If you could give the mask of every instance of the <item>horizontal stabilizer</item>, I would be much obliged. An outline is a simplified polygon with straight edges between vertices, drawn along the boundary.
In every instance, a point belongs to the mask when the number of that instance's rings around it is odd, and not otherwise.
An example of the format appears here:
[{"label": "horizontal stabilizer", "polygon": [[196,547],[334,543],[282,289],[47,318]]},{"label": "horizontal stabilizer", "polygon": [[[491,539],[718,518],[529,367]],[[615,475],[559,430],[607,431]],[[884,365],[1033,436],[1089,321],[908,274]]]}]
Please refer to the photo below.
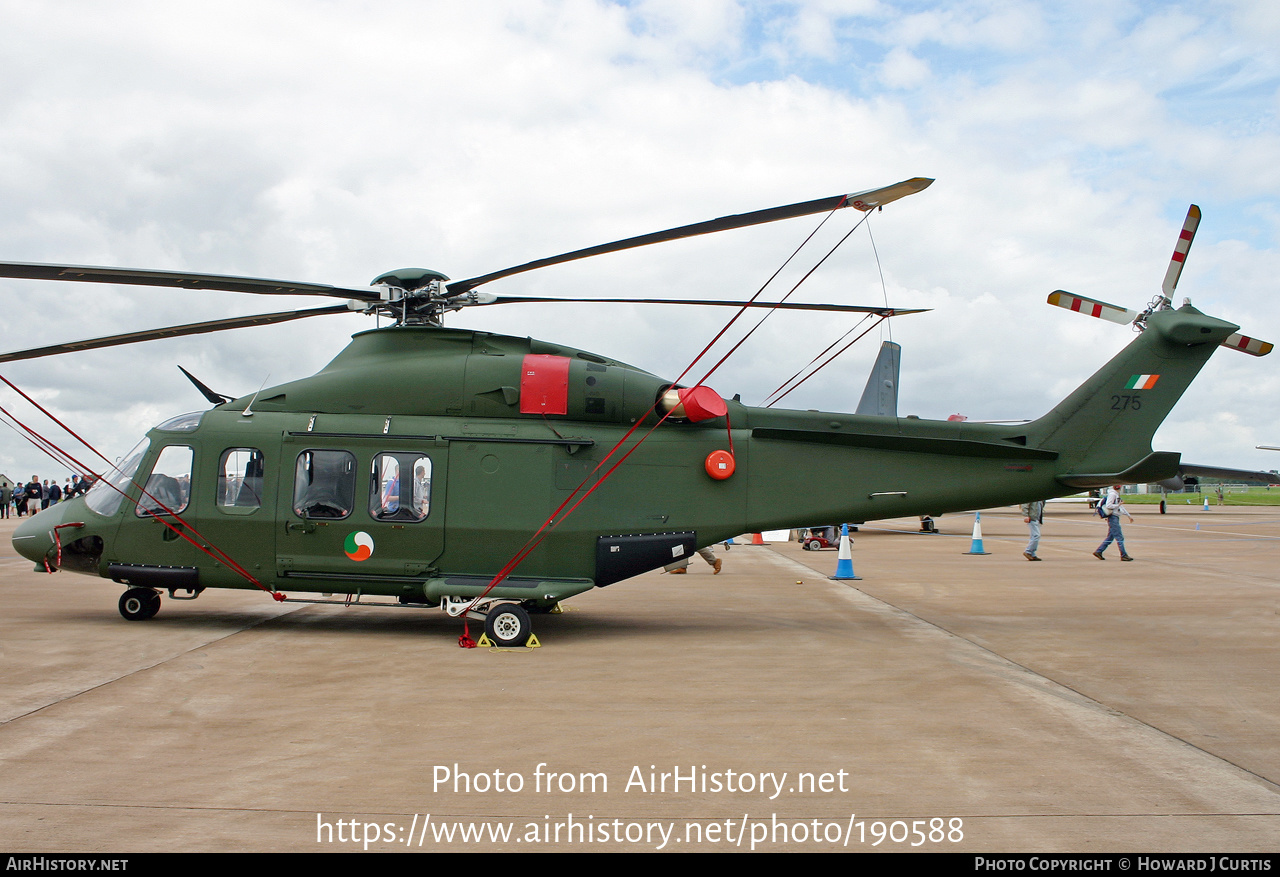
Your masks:
[{"label": "horizontal stabilizer", "polygon": [[1131,484],[1154,483],[1174,477],[1179,473],[1180,453],[1174,452],[1153,452],[1134,465],[1118,473],[1103,473],[1075,474],[1058,476],[1057,480],[1066,486],[1078,489],[1093,489],[1119,484]]},{"label": "horizontal stabilizer", "polygon": [[1248,481],[1266,484],[1272,483],[1276,476],[1271,473],[1257,470],[1245,470],[1189,464],[1183,464],[1180,468],[1181,475],[1225,481]]},{"label": "horizontal stabilizer", "polygon": [[1077,295],[1061,290],[1057,290],[1049,295],[1047,300],[1049,304],[1123,325],[1131,324],[1138,317],[1138,312],[1093,299]]}]

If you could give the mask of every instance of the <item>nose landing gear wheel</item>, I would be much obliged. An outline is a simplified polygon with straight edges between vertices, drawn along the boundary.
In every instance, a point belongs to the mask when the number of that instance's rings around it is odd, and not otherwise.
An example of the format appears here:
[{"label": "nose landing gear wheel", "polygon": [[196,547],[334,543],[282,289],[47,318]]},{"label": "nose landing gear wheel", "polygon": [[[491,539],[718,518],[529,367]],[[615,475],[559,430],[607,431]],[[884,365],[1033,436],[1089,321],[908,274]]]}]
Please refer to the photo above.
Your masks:
[{"label": "nose landing gear wheel", "polygon": [[159,592],[146,588],[131,588],[122,595],[118,605],[120,613],[126,620],[137,621],[148,620],[156,615],[161,605],[161,598]]},{"label": "nose landing gear wheel", "polygon": [[504,603],[494,607],[485,617],[485,632],[489,639],[500,647],[523,647],[531,636],[531,624],[528,613],[519,605],[514,603]]}]

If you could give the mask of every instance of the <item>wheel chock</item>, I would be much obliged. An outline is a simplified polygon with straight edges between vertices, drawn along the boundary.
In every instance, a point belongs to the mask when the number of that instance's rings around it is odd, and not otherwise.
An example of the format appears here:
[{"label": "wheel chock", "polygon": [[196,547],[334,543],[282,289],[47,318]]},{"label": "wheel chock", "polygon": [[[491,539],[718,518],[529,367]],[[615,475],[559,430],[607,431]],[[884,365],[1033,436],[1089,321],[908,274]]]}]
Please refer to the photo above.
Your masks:
[{"label": "wheel chock", "polygon": [[[492,641],[488,638],[487,633],[482,633],[476,644],[477,648],[483,648],[507,650]],[[523,648],[528,649],[541,648],[541,644],[535,633],[531,633]]]}]

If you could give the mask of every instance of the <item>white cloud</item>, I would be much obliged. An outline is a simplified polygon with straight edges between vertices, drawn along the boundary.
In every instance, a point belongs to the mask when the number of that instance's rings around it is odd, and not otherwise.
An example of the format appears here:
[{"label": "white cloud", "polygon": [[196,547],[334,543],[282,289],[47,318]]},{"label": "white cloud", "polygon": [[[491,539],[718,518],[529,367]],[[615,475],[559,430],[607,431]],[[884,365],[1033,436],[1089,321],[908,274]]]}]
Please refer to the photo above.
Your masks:
[{"label": "white cloud", "polygon": [[927,63],[903,48],[894,48],[886,56],[880,67],[879,79],[890,89],[905,88],[914,88],[922,85],[930,78],[930,69]]},{"label": "white cloud", "polygon": [[[1276,19],[1269,4],[1132,5],[807,3],[521,2],[502,3],[7,4],[0,102],[0,259],[177,268],[359,285],[386,269],[417,263],[460,277],[648,230],[925,175],[939,178],[932,188],[872,218],[891,302],[937,309],[896,323],[893,337],[905,343],[903,406],[926,416],[1018,417],[1039,415],[1129,338],[1123,330],[1046,308],[1044,295],[1059,287],[1137,307],[1155,292],[1188,201],[1206,210],[1182,292],[1258,336],[1280,341],[1280,309],[1271,287],[1278,268]],[[10,367],[5,374],[44,393],[116,454],[127,450],[149,423],[202,402],[173,366],[180,361],[217,389],[237,394],[313,372],[369,321],[348,317],[90,353]],[[801,221],[592,260],[503,282],[501,293],[748,296],[811,226]],[[292,305],[254,297],[0,281],[0,327],[10,348]],[[515,307],[478,310],[454,322],[570,343],[673,375],[726,315],[615,307],[596,309]],[[1221,353],[1161,434],[1195,443],[1180,449],[1199,462],[1252,465],[1241,429],[1194,429],[1207,412],[1228,411],[1263,440],[1280,438],[1272,362]],[[767,324],[712,385],[758,400],[846,327],[787,319]],[[878,267],[861,232],[800,293],[812,299],[881,299]],[[801,408],[854,405],[876,346],[871,337],[787,400]],[[0,470],[39,465],[27,450],[0,449]]]}]

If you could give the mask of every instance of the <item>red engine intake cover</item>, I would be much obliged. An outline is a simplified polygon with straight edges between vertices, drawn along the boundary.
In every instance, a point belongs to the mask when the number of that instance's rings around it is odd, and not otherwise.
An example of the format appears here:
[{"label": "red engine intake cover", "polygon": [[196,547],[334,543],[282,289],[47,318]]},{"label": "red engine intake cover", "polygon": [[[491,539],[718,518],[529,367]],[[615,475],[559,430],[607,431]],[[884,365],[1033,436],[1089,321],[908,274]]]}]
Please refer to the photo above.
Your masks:
[{"label": "red engine intake cover", "polygon": [[711,388],[704,386],[698,386],[693,388],[683,388],[677,390],[684,412],[683,416],[692,422],[697,422],[727,415],[727,406],[723,399]]}]

